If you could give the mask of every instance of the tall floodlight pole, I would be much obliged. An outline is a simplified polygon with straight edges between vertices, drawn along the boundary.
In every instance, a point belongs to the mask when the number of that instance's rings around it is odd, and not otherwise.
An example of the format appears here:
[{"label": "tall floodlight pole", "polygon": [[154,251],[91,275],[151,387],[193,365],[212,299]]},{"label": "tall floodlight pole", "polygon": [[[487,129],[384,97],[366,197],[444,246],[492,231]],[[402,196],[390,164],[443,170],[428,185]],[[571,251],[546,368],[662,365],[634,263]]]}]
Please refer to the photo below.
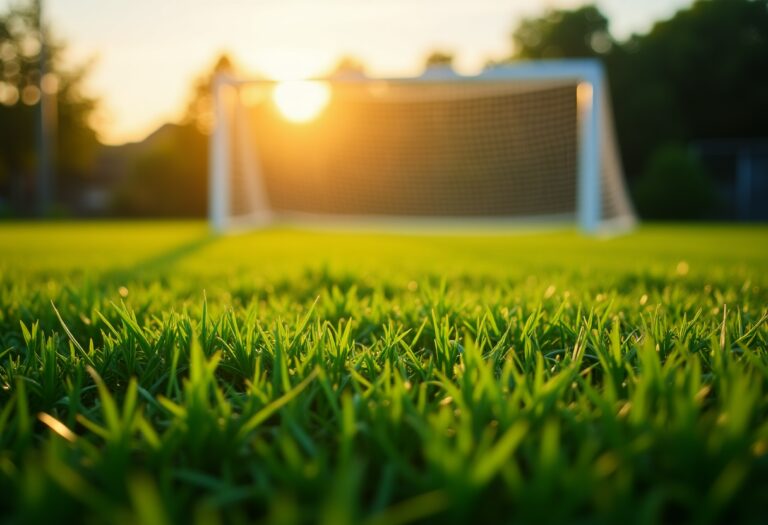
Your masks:
[{"label": "tall floodlight pole", "polygon": [[46,76],[47,70],[46,65],[47,55],[44,20],[43,0],[36,0],[38,20],[38,31],[40,40],[39,63],[39,81],[40,99],[38,107],[38,124],[37,128],[38,154],[38,178],[37,185],[38,215],[44,215],[50,213],[54,194],[54,182],[52,156],[52,141],[56,115],[56,104],[55,93],[48,93],[51,91],[50,82],[46,82]]}]

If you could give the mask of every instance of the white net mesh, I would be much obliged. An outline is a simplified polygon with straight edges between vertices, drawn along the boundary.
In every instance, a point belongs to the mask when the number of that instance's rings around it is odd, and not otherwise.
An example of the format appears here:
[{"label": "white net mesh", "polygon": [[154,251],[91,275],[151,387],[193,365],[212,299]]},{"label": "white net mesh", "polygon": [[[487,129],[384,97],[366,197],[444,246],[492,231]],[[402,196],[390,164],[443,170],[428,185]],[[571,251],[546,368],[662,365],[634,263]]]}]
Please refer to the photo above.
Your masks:
[{"label": "white net mesh", "polygon": [[[501,82],[443,82],[369,81],[322,83],[328,98],[315,117],[299,124],[286,117],[286,108],[275,103],[275,83],[240,84],[232,90],[233,99],[228,106],[228,168],[222,176],[228,177],[228,217],[232,222],[268,212],[275,216],[307,215],[341,218],[388,217],[411,218],[573,218],[577,210],[579,131],[576,85],[573,81]],[[601,184],[602,220],[632,216],[611,129],[600,152],[603,158]],[[285,104],[302,104],[300,91]],[[610,126],[610,114],[603,112],[605,129]]]}]

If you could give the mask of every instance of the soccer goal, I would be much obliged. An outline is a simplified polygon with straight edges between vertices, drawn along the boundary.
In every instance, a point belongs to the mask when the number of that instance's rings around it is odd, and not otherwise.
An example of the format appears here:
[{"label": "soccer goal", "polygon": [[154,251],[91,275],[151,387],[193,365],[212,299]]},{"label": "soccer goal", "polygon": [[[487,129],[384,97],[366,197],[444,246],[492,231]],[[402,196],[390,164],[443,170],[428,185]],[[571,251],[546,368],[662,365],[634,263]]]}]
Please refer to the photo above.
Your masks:
[{"label": "soccer goal", "polygon": [[351,76],[296,82],[249,80],[220,75],[213,81],[214,123],[210,146],[210,221],[218,232],[237,226],[263,226],[280,220],[309,225],[326,224],[439,227],[443,225],[576,224],[587,232],[631,226],[636,220],[625,186],[603,69],[598,60],[533,61],[494,67],[474,77],[459,76],[448,70],[429,70],[421,77],[385,79]]}]

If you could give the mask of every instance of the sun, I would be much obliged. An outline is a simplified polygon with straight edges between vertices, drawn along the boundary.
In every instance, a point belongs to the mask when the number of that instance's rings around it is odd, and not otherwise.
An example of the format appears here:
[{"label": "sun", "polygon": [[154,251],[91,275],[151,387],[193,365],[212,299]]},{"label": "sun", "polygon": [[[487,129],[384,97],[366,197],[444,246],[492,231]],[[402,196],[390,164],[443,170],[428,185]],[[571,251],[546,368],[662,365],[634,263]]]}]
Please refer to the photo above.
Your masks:
[{"label": "sun", "polygon": [[283,81],[276,84],[273,93],[273,99],[276,106],[284,118],[295,123],[304,123],[316,118],[329,102],[330,98],[330,90],[327,84],[322,81]]}]

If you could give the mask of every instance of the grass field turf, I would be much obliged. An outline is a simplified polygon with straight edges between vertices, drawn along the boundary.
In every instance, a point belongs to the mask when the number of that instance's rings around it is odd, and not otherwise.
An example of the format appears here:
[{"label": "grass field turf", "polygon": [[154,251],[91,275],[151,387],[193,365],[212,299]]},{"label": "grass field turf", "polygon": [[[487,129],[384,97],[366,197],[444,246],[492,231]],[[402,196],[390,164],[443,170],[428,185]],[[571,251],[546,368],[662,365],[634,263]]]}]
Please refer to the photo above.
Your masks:
[{"label": "grass field turf", "polygon": [[274,230],[215,238],[202,223],[0,224],[0,522],[231,523],[542,523],[763,522],[768,514],[768,227],[647,226],[632,234],[610,239],[584,238],[572,232],[481,236],[414,236]]}]

